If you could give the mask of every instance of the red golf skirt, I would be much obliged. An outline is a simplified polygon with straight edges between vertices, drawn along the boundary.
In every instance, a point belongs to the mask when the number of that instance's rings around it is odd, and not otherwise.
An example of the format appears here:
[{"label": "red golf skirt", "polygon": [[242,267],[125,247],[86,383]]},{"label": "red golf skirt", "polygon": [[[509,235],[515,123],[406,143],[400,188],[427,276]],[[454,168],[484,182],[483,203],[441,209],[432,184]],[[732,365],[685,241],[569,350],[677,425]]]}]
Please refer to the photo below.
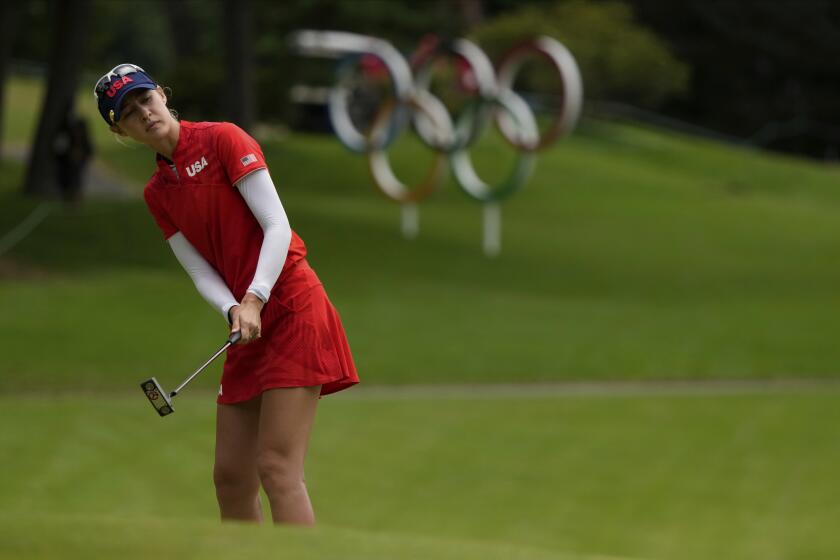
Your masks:
[{"label": "red golf skirt", "polygon": [[229,404],[250,400],[268,389],[277,388],[321,386],[321,396],[345,389],[359,382],[358,377],[344,330],[337,312],[329,300],[323,287],[315,272],[305,259],[301,259],[283,272],[261,314],[262,326],[260,338],[246,344],[237,344],[230,347],[225,361],[218,400],[218,404]]}]

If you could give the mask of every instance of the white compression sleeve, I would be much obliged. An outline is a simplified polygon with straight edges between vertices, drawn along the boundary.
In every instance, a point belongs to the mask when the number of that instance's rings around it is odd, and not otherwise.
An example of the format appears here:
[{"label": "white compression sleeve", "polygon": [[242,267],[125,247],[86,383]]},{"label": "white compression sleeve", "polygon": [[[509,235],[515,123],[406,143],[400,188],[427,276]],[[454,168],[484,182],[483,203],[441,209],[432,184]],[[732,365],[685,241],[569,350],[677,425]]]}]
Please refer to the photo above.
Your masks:
[{"label": "white compression sleeve", "polygon": [[282,270],[287,256],[292,234],[286,214],[267,169],[261,169],[251,173],[239,181],[236,185],[248,206],[263,230],[264,236],[254,277],[247,291],[253,293],[264,302],[268,300],[270,293]]},{"label": "white compression sleeve", "polygon": [[177,232],[167,240],[178,260],[193,281],[198,291],[210,305],[220,311],[227,322],[229,309],[238,304],[229,288],[218,273],[200,254],[181,232]]}]

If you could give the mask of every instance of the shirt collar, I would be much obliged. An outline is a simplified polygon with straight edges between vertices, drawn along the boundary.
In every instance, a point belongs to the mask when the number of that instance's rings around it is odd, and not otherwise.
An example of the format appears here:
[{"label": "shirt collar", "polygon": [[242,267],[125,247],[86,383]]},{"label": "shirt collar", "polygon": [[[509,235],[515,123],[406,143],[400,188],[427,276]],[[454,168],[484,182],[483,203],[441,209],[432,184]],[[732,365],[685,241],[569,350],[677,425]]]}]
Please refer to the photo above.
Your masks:
[{"label": "shirt collar", "polygon": [[180,127],[179,138],[177,143],[173,152],[172,160],[156,152],[156,163],[159,171],[171,180],[178,181],[179,178],[176,169],[183,151],[183,146],[187,145],[192,132],[192,123],[190,121],[179,121]]}]

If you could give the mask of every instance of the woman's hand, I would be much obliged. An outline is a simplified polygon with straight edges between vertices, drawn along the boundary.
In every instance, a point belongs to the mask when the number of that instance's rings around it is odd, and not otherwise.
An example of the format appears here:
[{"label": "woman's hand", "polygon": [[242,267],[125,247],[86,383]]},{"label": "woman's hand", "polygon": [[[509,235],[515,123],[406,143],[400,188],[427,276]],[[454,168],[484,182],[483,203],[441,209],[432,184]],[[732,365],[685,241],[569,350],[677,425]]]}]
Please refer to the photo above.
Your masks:
[{"label": "woman's hand", "polygon": [[264,303],[255,295],[249,292],[245,296],[239,305],[233,307],[230,311],[232,321],[231,328],[231,332],[240,331],[242,337],[240,343],[247,343],[261,337],[261,318],[260,314]]}]

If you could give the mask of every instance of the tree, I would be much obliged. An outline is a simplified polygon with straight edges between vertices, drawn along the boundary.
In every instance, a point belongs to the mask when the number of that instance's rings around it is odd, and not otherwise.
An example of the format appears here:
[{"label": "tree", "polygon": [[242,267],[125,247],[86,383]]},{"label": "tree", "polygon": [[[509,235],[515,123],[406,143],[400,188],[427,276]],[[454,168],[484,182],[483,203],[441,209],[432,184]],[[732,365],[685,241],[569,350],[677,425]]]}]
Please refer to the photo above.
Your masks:
[{"label": "tree", "polygon": [[[646,27],[637,22],[630,7],[619,1],[588,2],[584,0],[571,0],[539,4],[527,2],[515,10],[503,12],[472,29],[470,34],[495,61],[508,48],[537,35],[547,35],[560,41],[570,50],[580,67],[587,99],[630,102],[650,109],[656,109],[667,99],[685,91],[689,78],[689,68],[670,53],[666,43]],[[520,78],[523,85],[534,86],[552,79],[537,66],[530,71],[526,68]],[[538,86],[532,91],[541,91]]]},{"label": "tree", "polygon": [[[829,0],[779,0],[775,1],[745,0],[735,2],[700,0],[685,0],[681,2],[662,2],[658,0],[627,0],[633,5],[636,16],[670,42],[676,55],[692,67],[692,84],[684,96],[673,98],[661,109],[669,115],[722,132],[754,141],[761,139],[763,147],[820,156],[840,150],[840,133],[835,123],[840,122],[840,107],[837,103],[837,84],[840,74],[836,61],[840,55],[840,5]],[[766,134],[775,128],[779,133]]]},{"label": "tree", "polygon": [[24,188],[24,193],[28,195],[41,195],[54,193],[56,189],[56,159],[52,149],[54,139],[63,121],[68,107],[72,107],[83,62],[85,30],[90,8],[90,0],[57,0],[54,23],[55,34],[49,59],[49,75],[34,146],[31,151]]},{"label": "tree", "polygon": [[248,131],[252,130],[255,115],[254,94],[254,67],[250,38],[252,31],[252,24],[251,20],[252,8],[250,0],[223,0],[223,26],[225,57],[225,91],[223,113],[229,121],[233,122]]},{"label": "tree", "polygon": [[2,154],[2,140],[4,100],[5,84],[11,57],[12,44],[14,39],[20,12],[19,6],[17,2],[2,2],[0,5],[0,157]]},{"label": "tree", "polygon": [[224,86],[224,65],[220,63],[223,52],[221,30],[226,28],[226,22],[221,21],[219,9],[207,9],[207,2],[196,0],[165,1],[164,7],[169,28],[170,41],[174,51],[171,56],[169,77],[173,86],[173,105],[181,116],[189,120],[216,120],[221,117],[219,109],[226,93]]}]

